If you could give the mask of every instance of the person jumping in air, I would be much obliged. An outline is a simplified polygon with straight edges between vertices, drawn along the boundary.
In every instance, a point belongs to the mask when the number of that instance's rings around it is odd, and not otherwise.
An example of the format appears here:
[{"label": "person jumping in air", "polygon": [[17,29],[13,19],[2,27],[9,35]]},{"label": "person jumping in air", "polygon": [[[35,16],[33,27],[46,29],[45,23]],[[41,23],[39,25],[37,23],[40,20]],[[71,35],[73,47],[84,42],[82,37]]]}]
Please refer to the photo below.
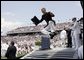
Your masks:
[{"label": "person jumping in air", "polygon": [[41,33],[50,35],[50,38],[53,39],[53,37],[57,34],[55,32],[55,28],[56,22],[51,18],[55,16],[54,14],[50,12],[46,12],[46,9],[44,8],[42,8],[41,11],[43,14],[41,20],[38,22],[40,23],[44,20],[45,20],[47,24],[44,28],[44,29],[41,30]]}]

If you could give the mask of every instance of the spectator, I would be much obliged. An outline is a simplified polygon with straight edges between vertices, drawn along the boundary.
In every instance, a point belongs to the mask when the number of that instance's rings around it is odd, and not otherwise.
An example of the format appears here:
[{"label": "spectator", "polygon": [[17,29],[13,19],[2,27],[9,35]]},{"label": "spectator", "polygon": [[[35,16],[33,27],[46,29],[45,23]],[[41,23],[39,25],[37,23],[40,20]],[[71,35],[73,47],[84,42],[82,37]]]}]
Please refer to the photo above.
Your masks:
[{"label": "spectator", "polygon": [[17,50],[15,46],[14,45],[14,41],[11,41],[10,46],[9,46],[5,55],[7,58],[8,59],[16,59],[16,52]]}]

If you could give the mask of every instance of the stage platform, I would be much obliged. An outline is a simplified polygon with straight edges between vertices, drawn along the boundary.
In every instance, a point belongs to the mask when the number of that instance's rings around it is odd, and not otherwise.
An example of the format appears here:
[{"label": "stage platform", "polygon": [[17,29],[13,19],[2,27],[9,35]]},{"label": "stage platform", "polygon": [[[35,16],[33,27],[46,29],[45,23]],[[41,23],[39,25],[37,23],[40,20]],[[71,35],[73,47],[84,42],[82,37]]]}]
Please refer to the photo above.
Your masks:
[{"label": "stage platform", "polygon": [[77,56],[75,52],[77,52],[72,48],[53,48],[55,49],[42,50],[37,49],[32,52],[29,54],[28,54],[21,58],[22,59],[77,59]]}]

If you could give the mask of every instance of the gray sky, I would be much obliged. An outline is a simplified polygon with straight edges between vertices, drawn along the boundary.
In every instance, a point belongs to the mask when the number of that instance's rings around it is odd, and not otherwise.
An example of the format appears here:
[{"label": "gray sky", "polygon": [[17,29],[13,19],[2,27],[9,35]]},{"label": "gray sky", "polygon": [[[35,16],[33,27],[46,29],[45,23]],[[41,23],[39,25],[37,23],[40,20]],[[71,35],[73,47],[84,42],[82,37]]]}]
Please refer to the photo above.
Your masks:
[{"label": "gray sky", "polygon": [[[25,26],[34,25],[31,20],[32,17],[35,16],[37,16],[40,20],[42,15],[42,14],[40,9],[44,7],[45,7],[47,11],[50,11],[55,14],[55,17],[52,18],[57,22],[55,23],[59,23],[63,22],[72,21],[69,19],[72,19],[74,17],[81,18],[83,15],[83,11],[79,1],[1,1],[1,31],[5,33],[5,32],[15,29],[15,28]],[[45,21],[43,21],[43,22],[38,25],[42,24],[45,24]]]}]

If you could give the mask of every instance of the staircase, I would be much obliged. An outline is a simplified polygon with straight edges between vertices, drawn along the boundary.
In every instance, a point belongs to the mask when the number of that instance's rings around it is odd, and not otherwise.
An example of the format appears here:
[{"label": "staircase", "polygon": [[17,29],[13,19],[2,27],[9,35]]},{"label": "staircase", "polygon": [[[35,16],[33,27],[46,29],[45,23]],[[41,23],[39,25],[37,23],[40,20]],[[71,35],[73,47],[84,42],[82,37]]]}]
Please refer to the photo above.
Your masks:
[{"label": "staircase", "polygon": [[75,50],[71,48],[55,48],[55,49],[41,50],[37,50],[28,55],[25,56],[20,59],[74,59]]}]

